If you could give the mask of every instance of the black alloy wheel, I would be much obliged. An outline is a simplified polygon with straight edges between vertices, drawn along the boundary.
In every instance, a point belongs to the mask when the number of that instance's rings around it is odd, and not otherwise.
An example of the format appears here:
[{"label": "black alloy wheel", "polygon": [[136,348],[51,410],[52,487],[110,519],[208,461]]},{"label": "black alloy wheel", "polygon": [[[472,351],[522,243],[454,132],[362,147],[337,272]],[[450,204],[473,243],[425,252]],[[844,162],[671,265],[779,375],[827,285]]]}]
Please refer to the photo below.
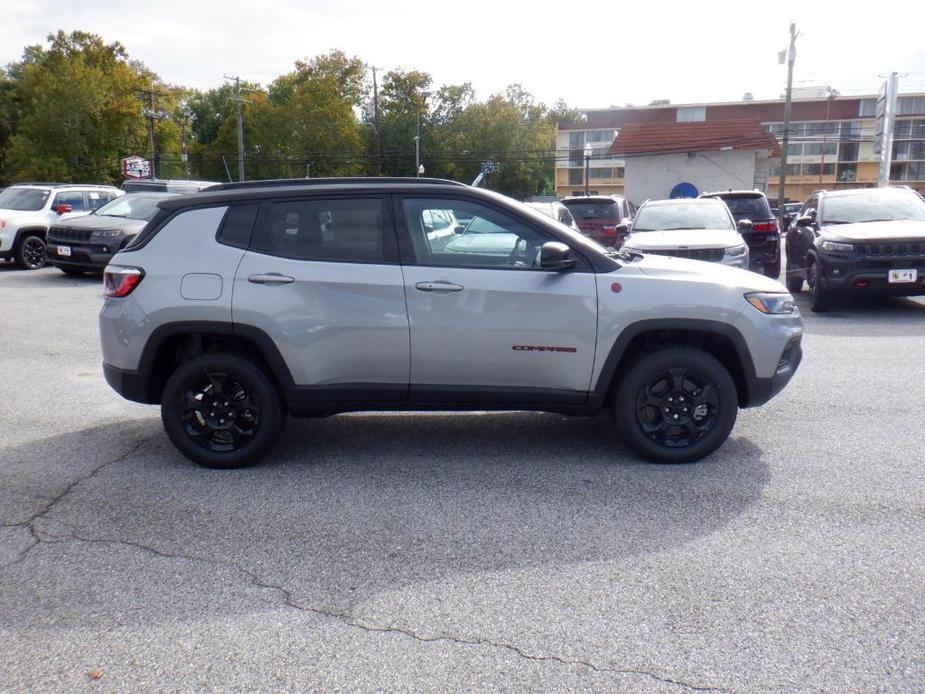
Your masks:
[{"label": "black alloy wheel", "polygon": [[738,406],[738,394],[731,373],[710,353],[694,347],[666,347],[639,358],[626,367],[624,376],[616,392],[613,405],[618,427],[625,441],[633,450],[649,460],[668,463],[691,462],[702,458],[715,450],[728,438],[736,419]]},{"label": "black alloy wheel", "polygon": [[172,442],[185,456],[206,467],[223,468],[243,467],[256,461],[266,453],[276,440],[282,428],[285,416],[280,396],[272,380],[262,367],[248,358],[237,354],[207,353],[185,362],[169,378],[162,397],[162,421]]},{"label": "black alloy wheel", "polygon": [[822,286],[820,282],[818,264],[815,260],[811,260],[807,266],[807,282],[811,291],[811,303],[810,307],[813,312],[820,313],[829,311],[832,303],[831,296]]},{"label": "black alloy wheel", "polygon": [[46,263],[46,243],[39,235],[29,234],[22,239],[17,250],[16,259],[17,263],[22,269],[35,270],[42,268]]}]

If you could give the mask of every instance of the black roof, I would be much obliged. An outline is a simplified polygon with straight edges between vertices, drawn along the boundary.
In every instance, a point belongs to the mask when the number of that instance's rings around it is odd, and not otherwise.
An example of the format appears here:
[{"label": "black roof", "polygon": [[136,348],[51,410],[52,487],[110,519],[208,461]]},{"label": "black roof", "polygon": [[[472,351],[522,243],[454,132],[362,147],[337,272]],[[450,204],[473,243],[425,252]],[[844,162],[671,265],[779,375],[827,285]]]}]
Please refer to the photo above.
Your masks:
[{"label": "black roof", "polygon": [[436,184],[462,186],[467,184],[447,179],[418,177],[319,177],[321,178],[273,179],[224,183],[212,186],[208,190],[213,191],[251,188],[302,186],[339,185],[357,183],[368,185],[379,185],[400,183],[405,184]]},{"label": "black roof", "polygon": [[717,197],[730,197],[735,198],[756,197],[766,197],[763,192],[756,190],[737,190],[729,189],[724,191],[705,192],[701,193],[698,197],[704,198],[708,197],[712,198]]},{"label": "black roof", "polygon": [[440,179],[371,177],[365,178],[342,177],[338,178],[299,179],[246,182],[214,186],[195,193],[181,195],[159,202],[158,206],[165,209],[211,205],[240,201],[287,197],[298,197],[324,190],[325,193],[338,192],[402,192],[427,191],[433,193],[446,192],[449,187],[456,194],[463,192],[470,193],[475,197],[479,197],[479,190],[458,182]]}]

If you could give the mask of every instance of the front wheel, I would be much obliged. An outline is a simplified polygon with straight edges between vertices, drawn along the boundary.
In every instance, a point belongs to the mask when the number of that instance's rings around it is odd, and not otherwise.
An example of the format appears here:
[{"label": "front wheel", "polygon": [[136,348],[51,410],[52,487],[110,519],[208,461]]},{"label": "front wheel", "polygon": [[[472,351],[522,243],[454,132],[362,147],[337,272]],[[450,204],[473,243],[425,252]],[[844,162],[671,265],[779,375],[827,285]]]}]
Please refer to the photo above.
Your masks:
[{"label": "front wheel", "polygon": [[180,452],[198,464],[212,468],[238,468],[252,464],[266,454],[278,438],[285,420],[285,412],[280,395],[273,381],[260,365],[243,356],[227,353],[205,353],[182,363],[168,379],[163,392],[161,407],[162,422],[171,441]]},{"label": "front wheel", "polygon": [[27,234],[20,241],[15,254],[15,261],[20,268],[31,270],[36,270],[42,268],[46,263],[46,244],[43,238],[36,234]]},{"label": "front wheel", "polygon": [[729,372],[713,355],[697,348],[675,347],[662,349],[641,358],[631,364],[616,393],[613,405],[618,428],[628,446],[644,458],[661,463],[682,463],[696,461],[713,452],[728,438],[737,417],[738,399],[735,384]]},{"label": "front wheel", "polygon": [[813,312],[820,313],[829,311],[831,307],[832,303],[831,295],[823,288],[819,275],[818,263],[814,261],[810,261],[807,268],[807,279],[811,292],[811,303],[810,307]]}]

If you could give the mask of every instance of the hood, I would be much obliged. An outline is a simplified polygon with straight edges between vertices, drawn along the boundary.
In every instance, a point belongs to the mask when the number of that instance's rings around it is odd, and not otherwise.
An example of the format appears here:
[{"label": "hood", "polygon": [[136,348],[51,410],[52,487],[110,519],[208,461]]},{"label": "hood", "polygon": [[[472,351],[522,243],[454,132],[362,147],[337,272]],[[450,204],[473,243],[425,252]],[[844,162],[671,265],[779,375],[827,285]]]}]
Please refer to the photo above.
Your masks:
[{"label": "hood", "polygon": [[631,233],[625,241],[625,246],[641,250],[676,249],[708,249],[725,248],[745,244],[739,232],[729,229],[705,230],[701,229],[693,230],[681,230],[654,231]]},{"label": "hood", "polygon": [[846,224],[823,226],[821,231],[826,239],[838,242],[862,242],[886,240],[920,240],[925,241],[925,220],[896,220],[890,221]]},{"label": "hood", "polygon": [[787,292],[786,288],[779,282],[760,274],[716,263],[657,255],[645,255],[642,259],[633,261],[631,265],[644,274],[669,279],[673,278],[702,280],[720,283],[733,287],[738,287],[744,291]]},{"label": "hood", "polygon": [[35,216],[42,216],[46,214],[46,210],[24,211],[20,210],[0,209],[0,220],[5,221],[15,221],[16,219]]},{"label": "hood", "polygon": [[120,230],[130,235],[137,233],[147,224],[146,220],[129,219],[122,217],[96,215],[92,214],[51,223],[52,226],[69,229]]}]

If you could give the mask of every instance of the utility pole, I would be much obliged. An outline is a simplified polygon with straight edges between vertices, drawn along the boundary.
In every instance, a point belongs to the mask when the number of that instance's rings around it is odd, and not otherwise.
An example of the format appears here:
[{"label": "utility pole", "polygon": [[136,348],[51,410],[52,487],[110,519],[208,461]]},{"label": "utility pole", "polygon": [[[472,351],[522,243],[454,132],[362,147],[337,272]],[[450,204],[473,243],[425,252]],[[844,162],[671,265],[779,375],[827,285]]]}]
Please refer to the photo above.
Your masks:
[{"label": "utility pole", "polygon": [[180,121],[181,132],[182,152],[181,157],[183,162],[185,179],[190,180],[190,169],[188,156],[187,137],[187,127],[192,114],[184,102],[182,106]]},{"label": "utility pole", "polygon": [[414,139],[415,141],[415,154],[416,158],[415,171],[416,176],[420,176],[419,169],[420,171],[420,109],[419,107],[417,114],[416,135]]},{"label": "utility pole", "polygon": [[892,161],[893,132],[895,121],[899,76],[897,72],[891,72],[882,86],[878,97],[876,114],[877,118],[877,129],[875,137],[874,153],[878,155],[879,161],[878,187],[888,186]]},{"label": "utility pole", "polygon": [[151,173],[150,178],[155,180],[156,176],[157,154],[155,135],[155,121],[165,119],[169,116],[165,112],[157,110],[157,96],[164,94],[156,89],[153,83],[152,88],[148,90],[139,90],[145,102],[141,112],[143,116],[148,120],[150,143],[150,169]]},{"label": "utility pole", "polygon": [[376,176],[382,176],[381,151],[381,141],[380,118],[377,81],[377,67],[371,67],[373,75],[373,86],[374,92],[373,96],[374,112],[374,125],[375,139],[376,161]]},{"label": "utility pole", "polygon": [[224,76],[225,79],[235,83],[235,95],[232,99],[236,102],[237,124],[238,148],[238,165],[239,181],[243,182],[245,180],[244,159],[244,138],[243,127],[242,104],[246,100],[241,97],[242,88],[239,76],[229,77],[231,76]]},{"label": "utility pole", "polygon": [[785,199],[786,171],[788,154],[790,122],[792,101],[792,92],[793,70],[795,58],[795,43],[798,36],[795,23],[791,22],[790,27],[790,41],[786,56],[788,67],[787,85],[786,89],[782,148],[781,165],[778,186],[778,204],[779,224],[783,225],[785,210],[784,205]]}]

